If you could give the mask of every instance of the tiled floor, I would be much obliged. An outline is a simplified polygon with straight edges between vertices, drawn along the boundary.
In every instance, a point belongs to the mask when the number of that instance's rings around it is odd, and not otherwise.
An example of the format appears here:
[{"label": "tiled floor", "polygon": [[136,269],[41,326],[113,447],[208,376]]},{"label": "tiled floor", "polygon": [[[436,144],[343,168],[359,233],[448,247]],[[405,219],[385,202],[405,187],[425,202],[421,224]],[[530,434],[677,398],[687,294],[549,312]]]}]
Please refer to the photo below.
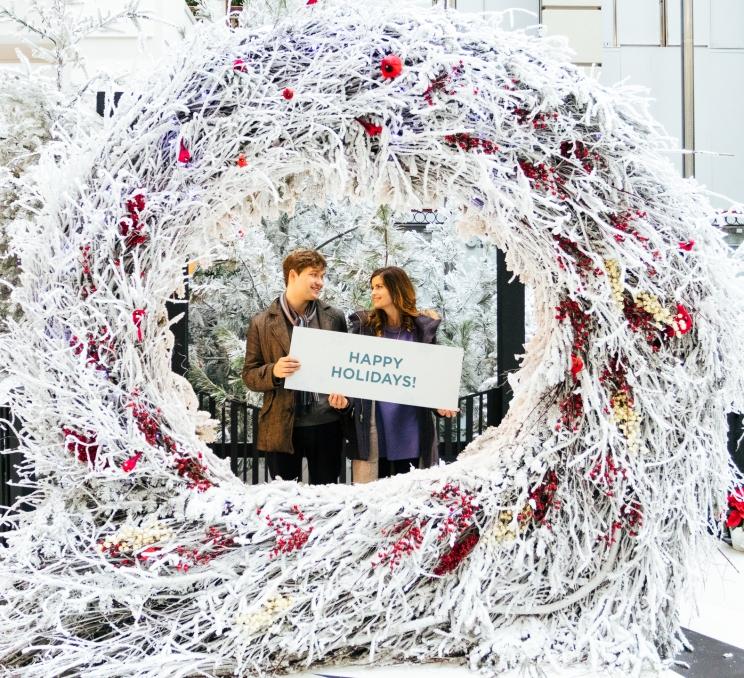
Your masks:
[{"label": "tiled floor", "polygon": [[[689,668],[676,667],[675,671],[667,671],[661,674],[645,674],[643,678],[677,678],[681,675],[687,678],[744,678],[744,636],[744,554],[734,551],[724,543],[718,542],[715,546],[715,554],[697,597],[697,606],[682,610],[683,625],[690,630],[689,639],[695,648],[693,653],[684,653],[678,659],[689,664]],[[322,676],[338,678],[474,678],[479,675],[457,665],[439,664],[435,665],[403,665],[373,668],[360,666],[331,667],[300,674],[295,674],[294,678],[315,678]],[[543,678],[626,678],[616,673],[598,673],[580,665],[565,668],[557,672],[546,668]],[[516,671],[502,674],[498,678],[524,678],[524,673]]]}]

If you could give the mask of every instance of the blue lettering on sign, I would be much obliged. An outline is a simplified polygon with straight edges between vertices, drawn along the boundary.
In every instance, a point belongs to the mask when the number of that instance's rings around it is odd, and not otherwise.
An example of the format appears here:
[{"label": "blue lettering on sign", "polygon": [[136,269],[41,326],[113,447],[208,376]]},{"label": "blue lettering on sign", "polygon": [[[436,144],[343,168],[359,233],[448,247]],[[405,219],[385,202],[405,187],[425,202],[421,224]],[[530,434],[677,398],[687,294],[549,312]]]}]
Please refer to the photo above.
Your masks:
[{"label": "blue lettering on sign", "polygon": [[416,376],[391,372],[392,369],[399,370],[404,359],[393,356],[373,353],[374,354],[351,351],[348,358],[348,363],[355,366],[367,366],[379,369],[362,369],[358,367],[344,367],[340,365],[332,366],[331,371],[331,377],[343,380],[352,381],[384,384],[398,386],[405,388],[415,388],[416,382]]}]

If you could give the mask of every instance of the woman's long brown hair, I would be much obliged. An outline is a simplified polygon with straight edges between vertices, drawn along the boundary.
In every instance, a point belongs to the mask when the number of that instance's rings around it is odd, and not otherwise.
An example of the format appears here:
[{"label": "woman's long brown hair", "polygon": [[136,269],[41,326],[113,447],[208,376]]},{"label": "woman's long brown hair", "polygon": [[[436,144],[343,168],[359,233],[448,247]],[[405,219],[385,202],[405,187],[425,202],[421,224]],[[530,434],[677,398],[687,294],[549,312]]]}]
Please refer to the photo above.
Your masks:
[{"label": "woman's long brown hair", "polygon": [[[413,319],[421,314],[416,307],[416,292],[410,279],[403,269],[395,266],[386,266],[373,271],[370,277],[370,285],[375,278],[380,276],[391,297],[392,302],[401,314],[401,324],[404,329],[413,332],[414,326]],[[387,321],[386,313],[382,310],[372,309],[368,316],[367,324],[372,327],[376,336],[382,336],[384,327]]]}]

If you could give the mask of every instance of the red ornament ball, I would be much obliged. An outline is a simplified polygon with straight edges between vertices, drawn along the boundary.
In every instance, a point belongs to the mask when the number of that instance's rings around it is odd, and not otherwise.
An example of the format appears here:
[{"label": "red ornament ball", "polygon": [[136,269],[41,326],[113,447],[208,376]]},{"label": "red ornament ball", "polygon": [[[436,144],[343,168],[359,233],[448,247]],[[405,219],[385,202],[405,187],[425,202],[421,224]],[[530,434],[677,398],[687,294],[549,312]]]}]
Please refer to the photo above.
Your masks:
[{"label": "red ornament ball", "polygon": [[381,62],[381,72],[384,79],[395,79],[402,73],[403,67],[402,60],[396,55],[392,54],[384,57]]},{"label": "red ornament ball", "polygon": [[290,88],[286,88],[282,91],[282,95],[284,99],[288,101],[292,99],[294,96],[294,91]]}]

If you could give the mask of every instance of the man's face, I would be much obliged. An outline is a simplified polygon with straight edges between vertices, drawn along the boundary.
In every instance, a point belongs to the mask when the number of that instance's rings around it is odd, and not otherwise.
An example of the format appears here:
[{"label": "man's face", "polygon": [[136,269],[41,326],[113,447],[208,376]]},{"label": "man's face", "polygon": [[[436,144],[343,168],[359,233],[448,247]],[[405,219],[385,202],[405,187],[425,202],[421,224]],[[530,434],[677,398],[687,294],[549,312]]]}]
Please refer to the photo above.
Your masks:
[{"label": "man's face", "polygon": [[294,270],[290,271],[287,289],[292,290],[292,294],[300,297],[305,301],[310,302],[318,299],[323,288],[324,284],[325,269],[317,267],[307,267],[298,273]]}]

